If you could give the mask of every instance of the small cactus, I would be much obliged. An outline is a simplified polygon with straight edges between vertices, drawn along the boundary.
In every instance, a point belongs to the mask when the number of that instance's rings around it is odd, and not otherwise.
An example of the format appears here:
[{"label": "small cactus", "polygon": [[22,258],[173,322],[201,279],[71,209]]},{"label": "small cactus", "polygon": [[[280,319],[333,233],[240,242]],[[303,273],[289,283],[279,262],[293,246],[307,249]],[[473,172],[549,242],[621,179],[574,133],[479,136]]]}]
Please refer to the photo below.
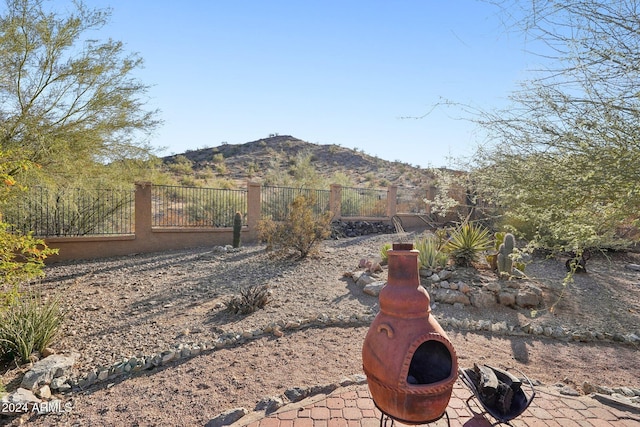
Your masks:
[{"label": "small cactus", "polygon": [[232,243],[233,248],[238,248],[240,247],[241,239],[242,219],[242,215],[240,212],[236,212],[233,222],[233,245]]},{"label": "small cactus", "polygon": [[513,267],[512,255],[515,247],[515,239],[512,233],[507,233],[504,235],[504,239],[502,243],[499,247],[497,257],[497,264],[498,272],[501,276],[504,275],[511,276]]}]

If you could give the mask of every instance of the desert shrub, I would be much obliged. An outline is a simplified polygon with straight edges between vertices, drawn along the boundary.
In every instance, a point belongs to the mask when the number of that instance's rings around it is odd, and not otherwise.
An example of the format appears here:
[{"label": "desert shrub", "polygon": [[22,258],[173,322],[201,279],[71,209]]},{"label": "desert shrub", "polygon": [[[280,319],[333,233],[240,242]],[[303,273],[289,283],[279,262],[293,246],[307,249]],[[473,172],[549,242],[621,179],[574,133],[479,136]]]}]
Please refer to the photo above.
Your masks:
[{"label": "desert shrub", "polygon": [[330,235],[331,227],[332,213],[328,212],[318,215],[313,212],[314,201],[311,196],[297,195],[290,205],[285,221],[277,222],[269,219],[260,221],[258,228],[258,238],[267,244],[267,250],[281,249],[294,252],[301,259],[306,257],[317,249],[317,245]]},{"label": "desert shrub", "polygon": [[21,296],[18,301],[0,311],[0,357],[14,359],[24,362],[28,361],[31,354],[36,351],[41,352],[49,345],[61,327],[64,316],[57,300],[42,302],[38,295],[25,294]]},{"label": "desert shrub", "polygon": [[168,165],[170,171],[176,174],[183,175],[191,175],[193,172],[193,162],[183,155],[179,155],[174,158],[173,162]]},{"label": "desert shrub", "polygon": [[437,236],[430,234],[421,237],[417,237],[414,241],[414,248],[420,252],[418,259],[420,268],[425,268],[434,270],[436,269],[445,267],[449,257],[447,253],[442,250],[441,243]]},{"label": "desert shrub", "polygon": [[241,290],[239,295],[232,296],[225,304],[227,310],[235,314],[249,314],[263,308],[270,302],[271,296],[271,291],[268,285],[254,285],[244,290]]},{"label": "desert shrub", "polygon": [[0,223],[0,311],[16,302],[20,295],[17,287],[22,283],[43,276],[44,260],[49,256],[58,252],[58,250],[49,248],[45,245],[43,240],[37,239],[30,234],[12,233],[8,231],[9,224]]},{"label": "desert shrub", "polygon": [[485,251],[490,249],[493,245],[489,230],[481,225],[466,221],[461,224],[452,230],[449,239],[445,245],[444,249],[458,266],[471,266],[473,262],[477,261],[480,254]]}]

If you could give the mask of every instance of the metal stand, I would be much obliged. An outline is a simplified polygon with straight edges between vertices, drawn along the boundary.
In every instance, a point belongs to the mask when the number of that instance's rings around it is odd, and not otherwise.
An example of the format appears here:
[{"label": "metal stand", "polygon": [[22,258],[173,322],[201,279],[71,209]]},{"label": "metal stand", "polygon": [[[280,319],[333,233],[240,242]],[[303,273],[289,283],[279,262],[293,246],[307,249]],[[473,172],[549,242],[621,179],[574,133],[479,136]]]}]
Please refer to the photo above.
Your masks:
[{"label": "metal stand", "polygon": [[[381,411],[380,423],[380,427],[391,427],[395,426],[395,418]],[[421,424],[430,424],[439,420],[444,416],[445,418],[446,416],[447,426],[451,427],[450,426],[450,420],[448,414],[445,409],[445,412],[438,418],[425,423],[418,423]],[[417,424],[414,422],[409,422],[401,420],[397,421],[407,424]]]}]

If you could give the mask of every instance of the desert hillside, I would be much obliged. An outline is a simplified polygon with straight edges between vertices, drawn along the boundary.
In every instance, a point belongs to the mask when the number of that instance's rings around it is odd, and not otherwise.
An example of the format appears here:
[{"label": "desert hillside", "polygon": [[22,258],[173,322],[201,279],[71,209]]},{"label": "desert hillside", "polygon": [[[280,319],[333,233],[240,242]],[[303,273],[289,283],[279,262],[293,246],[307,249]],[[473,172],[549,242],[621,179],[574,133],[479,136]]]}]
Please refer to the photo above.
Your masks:
[{"label": "desert hillside", "polygon": [[371,156],[361,151],[336,145],[323,145],[310,143],[288,135],[277,135],[241,144],[225,144],[215,147],[193,150],[163,158],[164,163],[169,166],[178,162],[184,162],[184,158],[188,159],[192,166],[194,173],[198,176],[212,176],[245,183],[247,179],[262,182],[272,173],[277,172],[289,173],[298,158],[310,156],[311,163],[319,174],[328,180],[340,173],[349,177],[353,185],[384,188],[389,185],[397,185],[405,190],[423,188],[434,179],[430,169],[424,169],[397,161],[390,161]]}]

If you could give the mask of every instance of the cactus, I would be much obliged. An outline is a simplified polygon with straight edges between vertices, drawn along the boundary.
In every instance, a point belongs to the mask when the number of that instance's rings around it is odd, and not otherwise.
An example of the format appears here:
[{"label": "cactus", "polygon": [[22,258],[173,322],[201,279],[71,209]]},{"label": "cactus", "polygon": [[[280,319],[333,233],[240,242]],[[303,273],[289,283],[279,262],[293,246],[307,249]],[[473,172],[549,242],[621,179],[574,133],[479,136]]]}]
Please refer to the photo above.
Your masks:
[{"label": "cactus", "polygon": [[233,245],[232,243],[233,248],[239,248],[240,246],[241,237],[242,221],[242,215],[240,212],[236,212],[233,222]]},{"label": "cactus", "polygon": [[505,275],[510,276],[512,272],[513,266],[513,262],[511,256],[513,253],[515,245],[515,239],[512,233],[507,233],[504,235],[504,239],[502,243],[499,247],[497,257],[497,264],[498,272],[500,276]]}]

